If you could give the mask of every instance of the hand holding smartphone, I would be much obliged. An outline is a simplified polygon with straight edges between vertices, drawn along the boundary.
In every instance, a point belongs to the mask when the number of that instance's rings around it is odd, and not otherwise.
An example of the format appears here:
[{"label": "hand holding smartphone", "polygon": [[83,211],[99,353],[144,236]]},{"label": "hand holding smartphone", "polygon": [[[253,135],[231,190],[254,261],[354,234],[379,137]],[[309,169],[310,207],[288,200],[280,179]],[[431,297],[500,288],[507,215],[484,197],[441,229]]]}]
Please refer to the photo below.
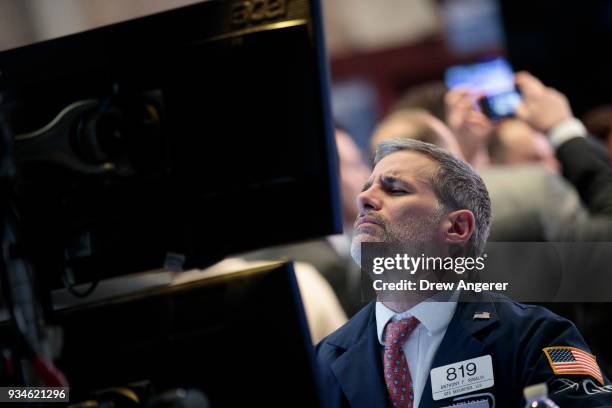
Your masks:
[{"label": "hand holding smartphone", "polygon": [[459,87],[465,88],[478,95],[482,95],[478,100],[481,111],[491,119],[496,120],[514,115],[514,110],[521,100],[520,94],[514,83],[514,76],[512,66],[503,58],[498,58],[493,60],[476,64],[455,66],[448,68],[445,74],[445,81],[448,88],[453,89]]}]

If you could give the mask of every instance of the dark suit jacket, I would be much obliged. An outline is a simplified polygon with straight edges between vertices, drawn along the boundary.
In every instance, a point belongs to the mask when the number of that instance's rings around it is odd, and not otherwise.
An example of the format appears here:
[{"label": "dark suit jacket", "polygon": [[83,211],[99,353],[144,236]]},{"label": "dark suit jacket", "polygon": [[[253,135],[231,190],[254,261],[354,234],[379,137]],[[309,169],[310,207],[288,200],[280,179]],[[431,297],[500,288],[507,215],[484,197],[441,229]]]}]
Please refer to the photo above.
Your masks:
[{"label": "dark suit jacket", "polygon": [[563,175],[575,186],[581,197],[590,210],[592,214],[599,214],[612,215],[612,168],[608,160],[602,157],[598,149],[589,138],[583,138],[581,137],[572,139],[562,144],[557,150],[557,157],[562,165],[563,171]]},{"label": "dark suit jacket", "polygon": [[[589,351],[583,339],[572,323],[541,307],[521,304],[504,299],[500,302],[493,301],[503,299],[497,295],[486,294],[484,302],[460,303],[435,356],[431,368],[437,367],[486,355],[492,355],[495,386],[477,392],[490,393],[495,397],[495,407],[523,407],[522,392],[524,387],[548,381],[551,398],[564,407],[612,406],[612,391],[588,396],[579,386],[569,387],[554,374],[542,349],[549,346],[572,346]],[[388,403],[382,368],[381,346],[377,339],[374,301],[363,309],[345,325],[319,343],[317,353],[322,389],[323,407],[360,407],[367,408],[386,407]],[[452,398],[433,401],[432,396],[431,382],[429,378],[421,397],[420,407],[445,407],[454,403]],[[474,312],[489,312],[491,317],[486,320],[474,320]],[[578,383],[591,377],[578,375],[566,376],[571,382]]]},{"label": "dark suit jacket", "polygon": [[552,173],[541,165],[505,166],[497,165],[483,169],[480,173],[487,187],[491,200],[492,211],[494,216],[488,241],[532,242],[547,241],[612,241],[612,218],[603,214],[598,216],[588,212],[575,188],[565,178]]}]

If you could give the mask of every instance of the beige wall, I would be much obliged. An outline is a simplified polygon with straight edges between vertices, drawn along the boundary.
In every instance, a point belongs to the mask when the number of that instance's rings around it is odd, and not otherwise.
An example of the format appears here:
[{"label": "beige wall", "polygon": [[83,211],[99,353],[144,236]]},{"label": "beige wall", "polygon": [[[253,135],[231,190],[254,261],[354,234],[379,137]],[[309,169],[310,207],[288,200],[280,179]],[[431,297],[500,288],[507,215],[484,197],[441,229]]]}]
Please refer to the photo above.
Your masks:
[{"label": "beige wall", "polygon": [[28,16],[28,12],[24,1],[6,0],[0,0],[0,50],[12,47],[13,46],[28,43],[32,41],[33,35],[31,28],[31,24],[27,24]]},{"label": "beige wall", "polygon": [[[413,42],[440,29],[434,0],[323,0],[326,36],[331,53],[337,55],[358,51],[364,51]],[[45,39],[53,38],[95,27],[197,2],[199,0],[0,0],[0,50],[14,47]]]},{"label": "beige wall", "polygon": [[0,49],[7,49],[37,41],[53,38],[116,22],[133,18],[198,2],[202,0],[0,0]]},{"label": "beige wall", "polygon": [[336,55],[386,48],[417,41],[440,30],[440,23],[438,18],[436,3],[432,0],[324,0],[325,24],[325,30],[329,49],[331,54]]}]

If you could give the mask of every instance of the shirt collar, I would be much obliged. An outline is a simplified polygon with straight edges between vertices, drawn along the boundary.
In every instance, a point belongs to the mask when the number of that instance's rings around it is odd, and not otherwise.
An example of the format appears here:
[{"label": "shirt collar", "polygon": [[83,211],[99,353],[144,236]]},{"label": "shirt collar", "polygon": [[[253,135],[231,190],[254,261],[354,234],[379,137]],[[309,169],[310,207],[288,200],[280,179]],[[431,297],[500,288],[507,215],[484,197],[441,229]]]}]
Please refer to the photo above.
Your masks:
[{"label": "shirt collar", "polygon": [[409,317],[414,316],[427,331],[431,334],[435,334],[446,329],[452,318],[456,310],[457,302],[453,300],[448,302],[428,301],[421,302],[406,311],[398,314],[380,302],[376,302],[376,309],[375,309],[377,329],[377,334],[380,344],[384,346],[384,330],[387,323],[391,320],[397,321]]}]

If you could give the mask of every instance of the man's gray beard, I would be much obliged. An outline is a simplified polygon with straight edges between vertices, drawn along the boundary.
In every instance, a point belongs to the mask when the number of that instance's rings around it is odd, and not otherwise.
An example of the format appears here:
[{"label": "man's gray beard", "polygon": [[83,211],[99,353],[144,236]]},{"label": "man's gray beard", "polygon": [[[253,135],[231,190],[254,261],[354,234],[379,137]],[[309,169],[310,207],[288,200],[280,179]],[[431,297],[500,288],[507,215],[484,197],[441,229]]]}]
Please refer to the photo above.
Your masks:
[{"label": "man's gray beard", "polygon": [[411,224],[410,229],[401,229],[397,231],[392,230],[388,230],[386,224],[382,233],[371,236],[364,240],[359,239],[359,234],[354,229],[351,245],[351,255],[356,264],[361,267],[361,242],[383,242],[397,244],[403,244],[407,245],[411,243],[420,242],[420,243],[433,242],[436,228],[438,225],[444,212],[438,211],[435,215],[420,222]]}]

